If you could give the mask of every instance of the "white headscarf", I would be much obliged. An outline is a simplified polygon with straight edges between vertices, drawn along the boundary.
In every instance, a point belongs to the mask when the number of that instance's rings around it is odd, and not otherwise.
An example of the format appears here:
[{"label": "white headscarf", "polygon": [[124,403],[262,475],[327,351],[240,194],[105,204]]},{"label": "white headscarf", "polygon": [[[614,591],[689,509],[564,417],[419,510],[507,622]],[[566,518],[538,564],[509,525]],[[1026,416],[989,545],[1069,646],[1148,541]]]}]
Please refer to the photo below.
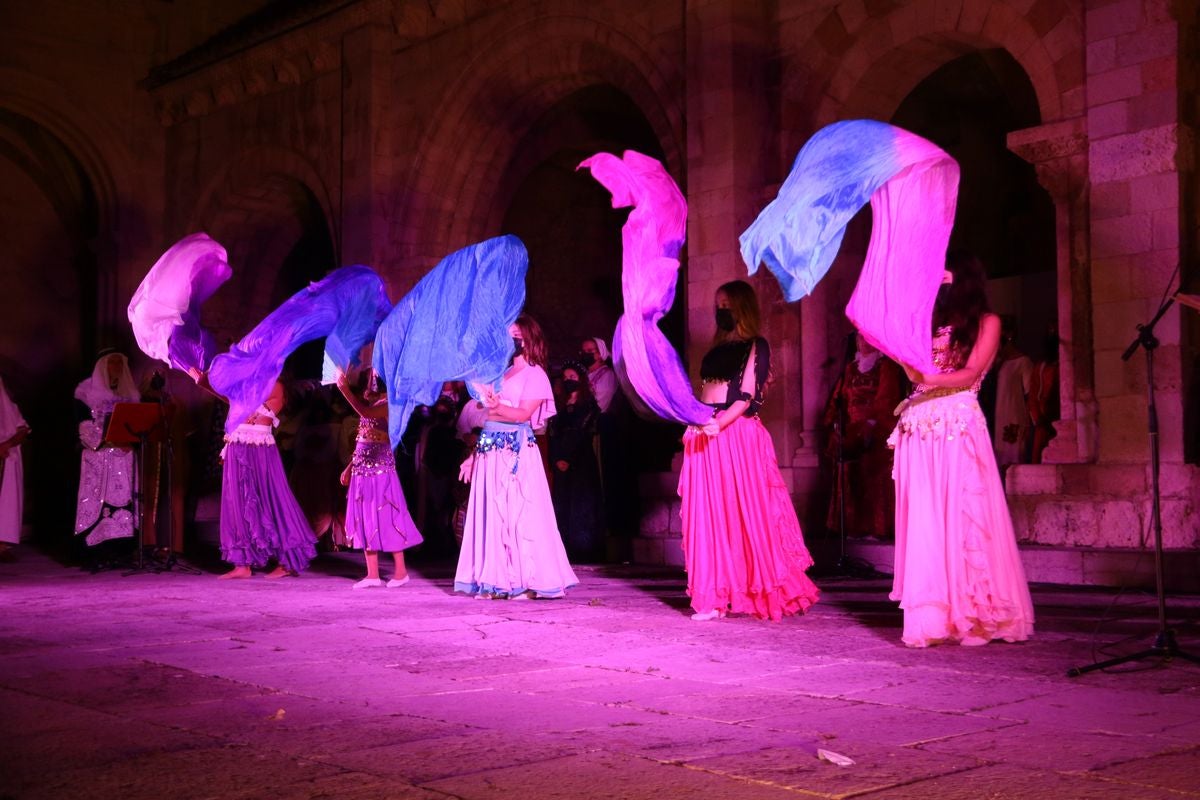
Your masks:
[{"label": "white headscarf", "polygon": [[[86,404],[94,415],[98,413],[109,413],[117,402],[138,402],[140,396],[129,369],[127,357],[119,353],[110,353],[100,357],[96,362],[91,376],[80,383],[75,390],[74,396]],[[111,387],[107,364],[112,357],[120,360],[120,369],[115,390]]]},{"label": "white headscarf", "polygon": [[598,364],[607,362],[609,355],[609,350],[603,338],[599,337],[593,337],[591,340],[596,344],[598,359]]}]

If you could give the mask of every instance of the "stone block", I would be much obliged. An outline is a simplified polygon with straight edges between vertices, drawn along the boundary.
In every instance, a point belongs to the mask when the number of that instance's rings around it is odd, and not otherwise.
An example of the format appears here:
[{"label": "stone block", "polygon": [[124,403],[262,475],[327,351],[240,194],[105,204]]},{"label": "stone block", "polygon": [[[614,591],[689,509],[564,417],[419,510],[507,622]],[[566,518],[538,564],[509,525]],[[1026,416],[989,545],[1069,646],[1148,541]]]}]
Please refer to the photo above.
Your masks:
[{"label": "stone block", "polygon": [[1141,558],[1134,557],[1131,562],[1128,551],[1107,551],[1096,549],[1082,552],[1083,568],[1082,582],[1091,585],[1114,586],[1154,586],[1154,567],[1152,554],[1147,553]]},{"label": "stone block", "polygon": [[1124,301],[1095,303],[1095,316],[1094,345],[1096,349],[1110,349],[1119,348],[1123,351],[1136,331],[1136,325],[1146,321],[1156,310],[1158,304],[1142,299],[1129,299]]},{"label": "stone block", "polygon": [[[1130,207],[1138,212],[1154,211],[1167,208],[1179,208],[1180,175],[1176,172],[1166,172],[1149,175],[1133,177],[1126,183]],[[1093,209],[1094,211],[1095,195],[1093,189]]]},{"label": "stone block", "polygon": [[1085,75],[1085,64],[1080,52],[1072,52],[1054,60],[1054,75],[1058,86],[1065,87],[1083,86]]},{"label": "stone block", "polygon": [[[1141,66],[1144,91],[1151,92],[1176,89],[1179,78],[1178,69],[1178,61],[1175,54],[1145,62]],[[1180,85],[1178,88],[1183,89]]]},{"label": "stone block", "polygon": [[682,529],[681,500],[672,500],[669,507],[669,524],[668,533],[671,535],[682,535]]},{"label": "stone block", "polygon": [[1144,91],[1137,97],[1131,99],[1129,107],[1129,122],[1131,130],[1142,130],[1171,124],[1179,120],[1177,92],[1174,88],[1155,91]]},{"label": "stone block", "polygon": [[1164,23],[1142,28],[1134,32],[1116,37],[1116,59],[1118,67],[1143,63],[1154,59],[1175,55],[1179,45],[1179,26],[1174,23]]},{"label": "stone block", "polygon": [[1093,75],[1111,71],[1116,65],[1116,37],[1091,42],[1087,44],[1085,52],[1086,70],[1089,75]]},{"label": "stone block", "polygon": [[1139,393],[1100,399],[1099,406],[1100,429],[1099,456],[1102,461],[1144,463],[1148,456],[1148,448],[1145,424],[1146,414],[1144,398]]},{"label": "stone block", "polygon": [[[1184,235],[1181,219],[1181,208],[1164,208],[1152,212],[1152,246],[1154,251],[1169,253],[1171,260],[1177,259]],[[1156,296],[1160,296],[1167,285],[1170,275],[1165,275],[1163,280],[1158,283],[1158,292]]]},{"label": "stone block", "polygon": [[1100,496],[1115,497],[1124,497],[1139,496],[1147,492],[1145,465],[1109,465],[1097,464],[1090,467],[1089,474],[1089,493]]},{"label": "stone block", "polygon": [[1081,582],[1083,571],[1082,551],[1075,549],[1025,546],[1020,549],[1020,553],[1027,580],[1033,583],[1043,583],[1067,585],[1077,585]]},{"label": "stone block", "polygon": [[1126,67],[1118,67],[1106,72],[1091,75],[1088,82],[1089,101],[1093,104],[1103,104],[1118,100],[1137,96],[1142,90],[1142,82],[1140,66],[1135,65]]},{"label": "stone block", "polygon": [[1179,148],[1180,131],[1178,125],[1173,124],[1150,129],[1137,131],[1123,136],[1113,136],[1090,144],[1089,151],[1091,179],[1096,182],[1104,182],[1157,173],[1171,172],[1177,170],[1176,159]]},{"label": "stone block", "polygon": [[681,538],[669,538],[663,540],[664,552],[664,563],[670,566],[685,567],[685,560]]},{"label": "stone block", "polygon": [[[1113,102],[1089,108],[1087,113],[1088,127],[1088,134],[1091,139],[1098,139],[1114,135],[1124,134],[1130,131],[1129,100],[1120,100]],[[1104,184],[1110,186],[1115,184]]]},{"label": "stone block", "polygon": [[1115,217],[1092,221],[1092,257],[1099,258],[1142,253],[1153,249],[1152,217],[1146,213],[1132,213],[1122,217]]},{"label": "stone block", "polygon": [[1022,464],[1010,467],[1005,475],[1006,489],[1008,496],[1025,495],[1041,495],[1056,494],[1061,491],[1061,486],[1058,466],[1044,465]]},{"label": "stone block", "polygon": [[1141,0],[1119,0],[1115,2],[1087,8],[1085,12],[1085,30],[1088,41],[1092,42],[1132,33],[1138,29],[1141,24]]},{"label": "stone block", "polygon": [[1160,468],[1160,492],[1163,497],[1180,498],[1195,498],[1200,492],[1200,467],[1189,464],[1162,464]]},{"label": "stone block", "polygon": [[1077,543],[1080,539],[1089,540],[1093,537],[1096,525],[1095,510],[1090,502],[1049,501],[1036,504],[1033,508],[1030,517],[1029,536],[1028,541],[1051,545],[1064,545]]},{"label": "stone block", "polygon": [[[1160,499],[1160,508],[1162,523],[1164,548],[1176,549],[1193,548],[1200,542],[1200,520],[1197,516],[1197,506],[1190,498],[1185,500],[1171,499]],[[1149,510],[1147,507],[1146,518],[1150,520]]]},{"label": "stone block", "polygon": [[644,506],[639,523],[639,531],[640,535],[651,538],[659,538],[667,536],[670,524],[668,515],[669,505],[662,501],[647,501]]},{"label": "stone block", "polygon": [[1092,299],[1094,303],[1107,303],[1120,301],[1129,297],[1131,284],[1130,268],[1126,257],[1114,257],[1112,258],[1095,258],[1092,263]]}]

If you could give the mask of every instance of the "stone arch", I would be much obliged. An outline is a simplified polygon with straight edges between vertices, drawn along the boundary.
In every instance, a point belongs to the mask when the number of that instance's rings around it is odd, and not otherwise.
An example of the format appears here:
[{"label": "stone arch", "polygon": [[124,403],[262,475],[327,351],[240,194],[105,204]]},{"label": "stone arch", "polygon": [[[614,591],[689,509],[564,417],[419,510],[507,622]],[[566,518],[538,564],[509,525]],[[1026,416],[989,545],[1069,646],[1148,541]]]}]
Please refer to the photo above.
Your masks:
[{"label": "stone arch", "polygon": [[408,232],[397,239],[415,244],[415,252],[431,262],[449,250],[496,233],[494,208],[502,204],[502,183],[518,144],[538,119],[571,93],[593,86],[612,86],[629,97],[646,118],[661,144],[668,170],[679,180],[683,174],[684,156],[681,122],[683,114],[675,87],[682,82],[662,73],[660,63],[628,34],[602,21],[575,16],[547,15],[522,21],[495,37],[504,42],[500,47],[484,51],[468,64],[442,95],[446,98],[421,140],[403,211],[397,217]]},{"label": "stone arch", "polygon": [[129,151],[118,141],[117,133],[90,112],[61,86],[49,80],[18,70],[0,67],[0,106],[35,122],[60,140],[81,166],[91,183],[97,200],[98,221],[100,230],[112,230],[118,225],[121,203],[116,175],[126,176],[136,174]]},{"label": "stone arch", "polygon": [[314,167],[292,151],[274,148],[251,148],[236,155],[202,192],[190,216],[186,233],[205,231],[226,247],[234,276],[205,306],[205,320],[219,340],[236,339],[293,293],[337,266],[337,251],[329,195]]},{"label": "stone arch", "polygon": [[334,221],[338,219],[326,183],[314,165],[302,155],[294,151],[278,147],[260,146],[242,150],[232,158],[202,190],[192,208],[185,230],[178,232],[180,236],[200,230],[223,215],[222,204],[228,198],[252,195],[260,187],[275,181],[293,181],[307,189],[319,207],[329,235],[336,245],[341,236]]},{"label": "stone arch", "polygon": [[1084,43],[1082,19],[1077,9],[1060,0],[1048,0],[1026,15],[1019,12],[1009,3],[984,0],[913,0],[872,16],[856,16],[849,1],[838,4],[818,27],[810,46],[825,53],[829,79],[816,96],[809,93],[816,107],[815,127],[855,116],[890,117],[907,93],[937,68],[968,52],[993,48],[1005,48],[1028,75],[1037,97],[1043,123],[1074,116],[1082,111],[1084,75]]}]

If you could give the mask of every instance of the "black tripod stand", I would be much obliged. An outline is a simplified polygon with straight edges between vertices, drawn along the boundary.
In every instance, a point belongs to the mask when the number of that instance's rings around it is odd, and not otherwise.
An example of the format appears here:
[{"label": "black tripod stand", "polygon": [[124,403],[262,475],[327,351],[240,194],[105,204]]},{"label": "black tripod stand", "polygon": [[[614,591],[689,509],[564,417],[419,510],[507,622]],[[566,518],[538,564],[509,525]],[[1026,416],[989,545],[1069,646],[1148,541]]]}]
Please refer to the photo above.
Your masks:
[{"label": "black tripod stand", "polygon": [[1133,661],[1156,657],[1169,661],[1173,658],[1180,658],[1200,665],[1200,658],[1179,649],[1172,629],[1168,627],[1163,574],[1163,551],[1160,503],[1159,423],[1155,399],[1154,370],[1154,353],[1160,343],[1154,334],[1154,327],[1174,302],[1173,296],[1166,299],[1150,322],[1138,327],[1138,335],[1122,355],[1122,360],[1128,361],[1140,346],[1146,353],[1147,408],[1151,466],[1151,515],[1154,538],[1156,591],[1158,608],[1158,632],[1151,646],[1140,651],[1080,667],[1070,668],[1067,673],[1071,677]]}]

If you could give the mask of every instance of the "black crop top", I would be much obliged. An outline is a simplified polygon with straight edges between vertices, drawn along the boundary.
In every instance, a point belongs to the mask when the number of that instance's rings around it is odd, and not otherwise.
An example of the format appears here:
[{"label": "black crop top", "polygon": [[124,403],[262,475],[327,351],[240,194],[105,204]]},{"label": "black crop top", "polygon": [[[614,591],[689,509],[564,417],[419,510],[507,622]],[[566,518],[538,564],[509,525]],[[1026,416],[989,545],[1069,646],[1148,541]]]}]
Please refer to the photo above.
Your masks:
[{"label": "black crop top", "polygon": [[[761,337],[751,340],[737,340],[725,342],[714,347],[703,356],[700,372],[702,380],[728,382],[726,401],[717,408],[727,408],[739,400],[748,400],[750,404],[744,415],[751,416],[758,413],[763,401],[763,391],[770,369],[770,350],[767,341]],[[741,382],[752,348],[755,352],[754,379],[755,389],[752,397],[741,391]]]}]

